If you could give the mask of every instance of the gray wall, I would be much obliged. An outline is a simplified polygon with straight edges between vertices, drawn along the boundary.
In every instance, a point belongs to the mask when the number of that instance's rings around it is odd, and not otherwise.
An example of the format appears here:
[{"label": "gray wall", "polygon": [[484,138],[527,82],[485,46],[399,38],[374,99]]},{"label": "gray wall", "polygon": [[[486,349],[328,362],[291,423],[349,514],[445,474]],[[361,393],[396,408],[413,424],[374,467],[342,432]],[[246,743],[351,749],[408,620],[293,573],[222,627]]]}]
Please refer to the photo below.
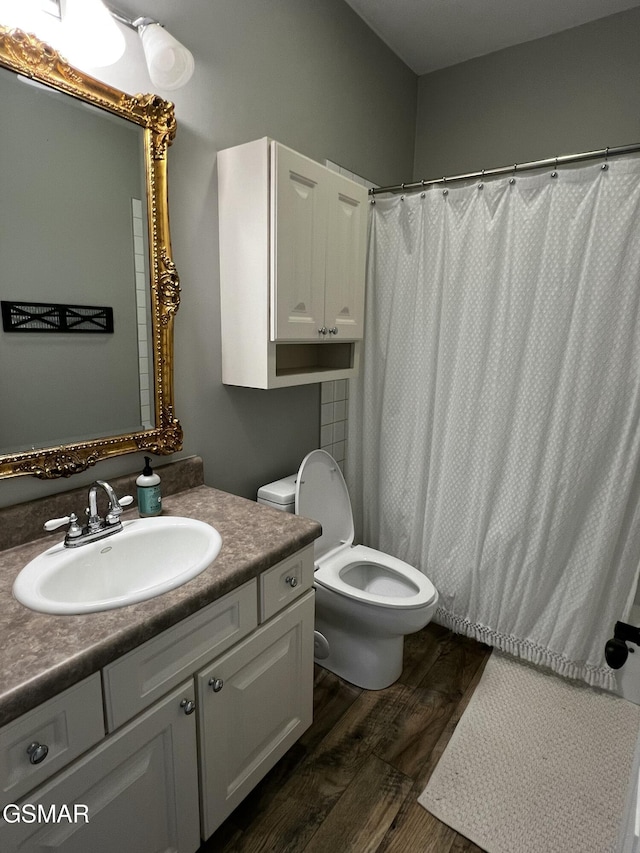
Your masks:
[{"label": "gray wall", "polygon": [[420,77],[419,82],[414,179],[431,178],[640,141],[640,7],[557,34],[495,53]]},{"label": "gray wall", "polygon": [[[417,79],[341,0],[159,0],[153,3],[153,14],[195,54],[196,75],[184,89],[163,95],[175,101],[179,126],[177,138],[169,154],[169,186],[173,253],[182,281],[182,303],[176,319],[176,411],[186,432],[183,455],[202,454],[207,483],[240,494],[254,497],[256,486],[295,470],[302,456],[319,443],[319,386],[263,391],[226,387],[221,385],[216,151],[267,135],[313,158],[332,160],[377,183],[399,182],[412,172]],[[142,455],[105,462],[72,480],[41,483],[31,477],[0,481],[0,506],[129,471],[142,464]],[[127,31],[128,53],[115,67],[90,72],[131,93],[152,91],[135,33]],[[149,0],[129,0],[127,10],[134,14],[149,14]]]}]

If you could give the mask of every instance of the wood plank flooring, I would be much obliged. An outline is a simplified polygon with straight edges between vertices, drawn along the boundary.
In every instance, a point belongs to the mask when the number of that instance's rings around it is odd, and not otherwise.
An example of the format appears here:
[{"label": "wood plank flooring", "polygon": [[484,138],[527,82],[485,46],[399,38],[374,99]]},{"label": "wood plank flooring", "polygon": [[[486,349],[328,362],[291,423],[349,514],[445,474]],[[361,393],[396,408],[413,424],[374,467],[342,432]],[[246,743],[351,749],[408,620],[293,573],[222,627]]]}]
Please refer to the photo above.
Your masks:
[{"label": "wood plank flooring", "polygon": [[198,853],[372,853],[480,853],[482,849],[453,831],[417,804],[417,797],[425,787],[477,684],[491,648],[432,624],[405,639],[404,669],[400,681],[383,691],[363,691],[316,666],[314,698],[314,724],[201,848]]}]

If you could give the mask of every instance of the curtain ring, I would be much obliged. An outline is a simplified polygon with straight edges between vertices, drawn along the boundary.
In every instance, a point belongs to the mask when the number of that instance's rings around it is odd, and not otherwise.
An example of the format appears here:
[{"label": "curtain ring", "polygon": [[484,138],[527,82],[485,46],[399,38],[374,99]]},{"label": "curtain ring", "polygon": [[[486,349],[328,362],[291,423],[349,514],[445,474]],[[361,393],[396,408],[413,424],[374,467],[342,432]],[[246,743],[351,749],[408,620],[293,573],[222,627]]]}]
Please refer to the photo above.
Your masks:
[{"label": "curtain ring", "polygon": [[443,176],[442,180],[445,186],[442,193],[445,198],[448,194],[448,189],[446,188],[446,184],[447,178]]},{"label": "curtain ring", "polygon": [[557,168],[558,164],[558,158],[556,155],[555,160],[555,165],[554,169],[551,173],[551,177],[553,178],[557,178],[558,176]]},{"label": "curtain ring", "polygon": [[484,183],[483,183],[485,171],[483,168],[481,171],[481,181],[478,185],[478,190],[482,190],[484,186]]},{"label": "curtain ring", "polygon": [[515,176],[517,168],[517,163],[514,163],[513,170],[513,174],[511,178],[509,180],[509,184],[513,186],[516,182]]},{"label": "curtain ring", "polygon": [[601,170],[603,171],[607,171],[609,167],[608,162],[608,156],[609,148],[608,146],[605,150],[605,161],[601,166]]}]

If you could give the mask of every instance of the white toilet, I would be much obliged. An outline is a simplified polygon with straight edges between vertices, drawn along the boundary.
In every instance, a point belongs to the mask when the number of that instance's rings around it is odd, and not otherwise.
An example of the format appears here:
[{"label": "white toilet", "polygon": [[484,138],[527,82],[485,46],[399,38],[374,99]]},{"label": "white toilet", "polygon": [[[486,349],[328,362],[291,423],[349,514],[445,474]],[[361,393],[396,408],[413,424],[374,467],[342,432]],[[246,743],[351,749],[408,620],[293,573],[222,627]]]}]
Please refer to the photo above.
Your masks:
[{"label": "white toilet", "polygon": [[402,672],[404,635],[417,631],[428,624],[437,605],[439,593],[423,573],[399,559],[362,545],[353,546],[354,532],[352,511],[346,484],[338,465],[327,451],[314,450],[305,457],[297,474],[263,487],[258,492],[259,502],[290,510],[292,489],[295,483],[295,513],[319,521],[324,533],[314,544],[316,605],[316,662],[355,685],[372,690],[385,688],[395,682]]}]

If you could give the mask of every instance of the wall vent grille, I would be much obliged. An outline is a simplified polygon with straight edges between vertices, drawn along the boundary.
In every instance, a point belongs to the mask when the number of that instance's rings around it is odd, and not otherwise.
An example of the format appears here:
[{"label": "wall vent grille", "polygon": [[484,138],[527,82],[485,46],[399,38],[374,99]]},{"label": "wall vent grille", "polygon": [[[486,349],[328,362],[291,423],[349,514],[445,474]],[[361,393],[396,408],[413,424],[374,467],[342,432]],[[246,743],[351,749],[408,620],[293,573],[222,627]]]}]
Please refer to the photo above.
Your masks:
[{"label": "wall vent grille", "polygon": [[110,334],[114,332],[113,311],[112,307],[102,307],[32,302],[13,302],[1,300],[1,307],[3,328],[4,332],[18,332],[97,333]]}]

